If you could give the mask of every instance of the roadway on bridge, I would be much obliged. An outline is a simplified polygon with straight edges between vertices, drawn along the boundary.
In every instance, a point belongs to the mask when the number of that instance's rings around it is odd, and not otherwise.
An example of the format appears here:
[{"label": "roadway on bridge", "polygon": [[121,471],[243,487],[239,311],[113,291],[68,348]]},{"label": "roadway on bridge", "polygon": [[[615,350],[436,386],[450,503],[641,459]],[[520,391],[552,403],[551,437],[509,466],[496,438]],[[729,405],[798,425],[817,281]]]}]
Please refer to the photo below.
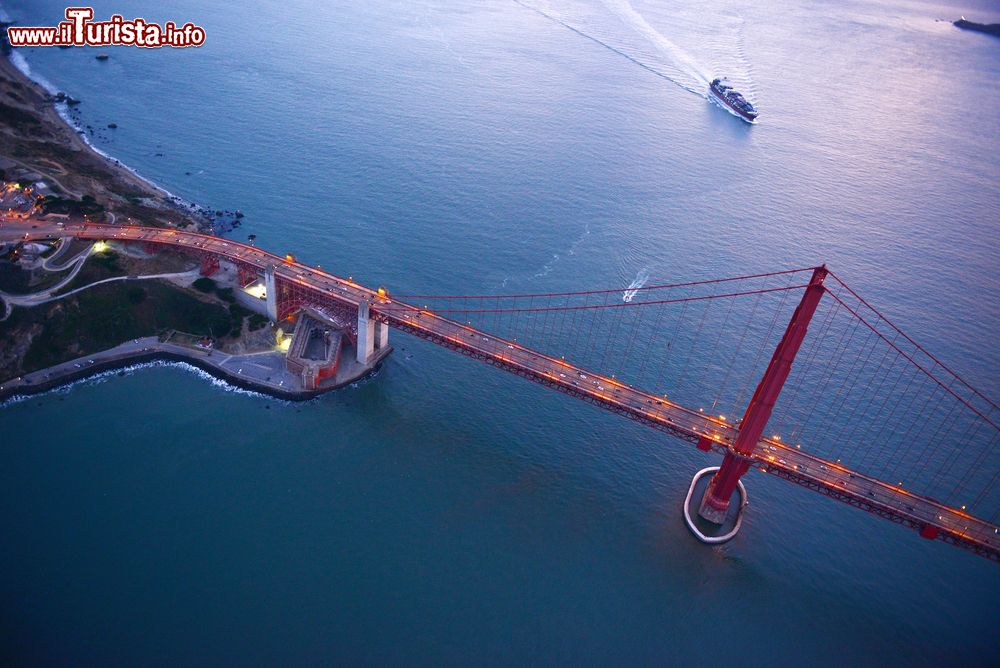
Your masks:
[{"label": "roadway on bridge", "polygon": [[[369,301],[372,316],[394,327],[479,358],[657,428],[695,440],[707,437],[717,451],[731,448],[739,429],[734,425],[552,357],[416,307],[379,294],[373,289],[246,244],[208,235],[166,228],[31,221],[5,221],[0,224],[0,241],[47,239],[70,236],[82,239],[164,244],[198,254],[209,253],[264,269],[273,265],[276,277],[354,310],[363,301]],[[996,526],[938,502],[814,456],[776,440],[761,439],[752,457],[753,467],[783,477],[892,520],[919,528],[927,525],[938,528],[944,538],[994,559],[1000,559],[1000,537]]]}]

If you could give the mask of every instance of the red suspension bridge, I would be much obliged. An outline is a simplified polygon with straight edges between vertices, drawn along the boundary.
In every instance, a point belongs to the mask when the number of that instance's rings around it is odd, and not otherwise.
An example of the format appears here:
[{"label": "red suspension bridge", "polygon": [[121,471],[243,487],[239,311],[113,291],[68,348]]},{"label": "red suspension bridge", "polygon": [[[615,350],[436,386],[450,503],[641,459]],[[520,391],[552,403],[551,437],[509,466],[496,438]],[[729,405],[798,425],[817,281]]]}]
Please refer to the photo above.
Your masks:
[{"label": "red suspension bridge", "polygon": [[32,221],[35,226],[3,224],[0,241],[67,237],[169,247],[200,257],[206,275],[226,262],[234,267],[242,287],[257,279],[266,285],[268,309],[275,320],[291,317],[303,306],[315,306],[357,319],[357,355],[363,363],[387,341],[388,327],[411,334],[641,423],[724,457],[698,505],[699,515],[716,525],[725,522],[740,478],[753,467],[943,541],[1000,562],[1000,485],[1000,407],[923,347],[824,266],[718,279],[592,291],[503,295],[389,295],[252,246],[216,237],[171,229]]}]

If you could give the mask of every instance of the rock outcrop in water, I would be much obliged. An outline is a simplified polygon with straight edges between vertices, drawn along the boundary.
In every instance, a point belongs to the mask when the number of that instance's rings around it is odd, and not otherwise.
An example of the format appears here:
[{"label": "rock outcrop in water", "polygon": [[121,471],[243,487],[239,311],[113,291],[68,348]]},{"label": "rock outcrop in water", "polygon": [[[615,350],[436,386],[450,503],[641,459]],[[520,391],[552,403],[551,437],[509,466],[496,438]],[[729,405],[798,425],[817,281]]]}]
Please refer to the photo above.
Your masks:
[{"label": "rock outcrop in water", "polygon": [[1000,37],[1000,24],[984,24],[966,20],[964,16],[958,20],[953,22],[953,25],[961,29],[981,32]]}]

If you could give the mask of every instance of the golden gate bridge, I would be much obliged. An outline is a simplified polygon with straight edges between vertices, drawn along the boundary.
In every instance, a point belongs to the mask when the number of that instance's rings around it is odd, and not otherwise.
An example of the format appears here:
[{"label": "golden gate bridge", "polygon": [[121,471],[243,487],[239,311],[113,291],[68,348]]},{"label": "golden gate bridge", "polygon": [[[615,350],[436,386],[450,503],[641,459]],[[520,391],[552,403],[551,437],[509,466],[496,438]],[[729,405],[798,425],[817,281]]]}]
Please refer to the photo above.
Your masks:
[{"label": "golden gate bridge", "polygon": [[[1000,473],[1000,406],[921,345],[826,267],[809,267],[749,275],[629,288],[527,294],[455,295],[389,294],[243,243],[175,229],[33,221],[39,224],[0,227],[0,240],[68,237],[167,247],[200,257],[203,274],[212,274],[223,261],[235,267],[241,287],[260,279],[267,284],[268,309],[274,320],[293,318],[300,308],[311,305],[357,319],[357,355],[363,363],[387,341],[388,327],[416,336],[638,422],[724,457],[700,498],[698,527],[732,521],[731,502],[746,471],[757,469],[917,531],[921,536],[959,546],[1000,562],[1000,488],[997,484]],[[689,519],[691,529],[706,538]]]}]

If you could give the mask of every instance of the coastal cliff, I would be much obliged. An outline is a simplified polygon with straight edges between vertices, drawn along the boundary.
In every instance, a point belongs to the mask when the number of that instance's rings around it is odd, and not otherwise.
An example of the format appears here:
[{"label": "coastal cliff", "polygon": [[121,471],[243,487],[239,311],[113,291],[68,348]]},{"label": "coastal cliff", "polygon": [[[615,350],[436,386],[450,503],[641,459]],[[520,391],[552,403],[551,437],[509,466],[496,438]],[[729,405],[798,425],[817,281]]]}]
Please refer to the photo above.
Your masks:
[{"label": "coastal cliff", "polygon": [[[132,339],[178,329],[236,344],[251,326],[260,329],[261,323],[250,320],[250,312],[215,293],[200,291],[178,281],[158,280],[133,281],[144,274],[192,271],[191,260],[169,252],[146,256],[108,252],[87,254],[90,245],[73,242],[44,250],[23,248],[18,244],[0,244],[0,383],[79,356],[92,354]],[[0,57],[0,195],[5,198],[0,224],[52,214],[66,220],[127,223],[210,231],[220,215],[187,204],[151,183],[118,162],[95,151],[56,110],[61,101],[24,75],[7,57]],[[24,262],[30,252],[42,254],[35,262]],[[94,285],[77,293],[76,288]]]},{"label": "coastal cliff", "polygon": [[3,159],[0,168],[8,172],[15,170],[35,175],[48,184],[56,198],[78,202],[85,196],[97,201],[109,213],[123,220],[130,218],[143,220],[145,224],[160,225],[173,224],[184,227],[208,228],[211,219],[143,179],[117,161],[100,155],[58,113],[54,105],[59,101],[27,77],[6,57],[0,57],[0,155]]}]

